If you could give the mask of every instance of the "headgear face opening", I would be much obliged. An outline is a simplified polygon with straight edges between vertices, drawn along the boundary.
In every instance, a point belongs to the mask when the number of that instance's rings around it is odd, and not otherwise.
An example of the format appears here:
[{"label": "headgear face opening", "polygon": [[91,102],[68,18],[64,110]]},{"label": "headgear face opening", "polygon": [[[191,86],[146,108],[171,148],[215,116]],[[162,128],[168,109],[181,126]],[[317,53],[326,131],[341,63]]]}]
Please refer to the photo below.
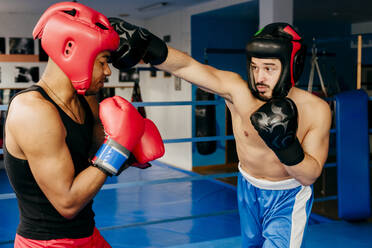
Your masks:
[{"label": "headgear face opening", "polygon": [[254,77],[251,68],[251,57],[262,58],[266,58],[279,59],[282,65],[282,69],[281,74],[273,90],[272,95],[273,98],[280,97],[285,97],[288,93],[291,87],[293,87],[303,71],[306,53],[306,47],[303,43],[303,41],[299,34],[288,23],[273,23],[266,26],[255,34],[251,41],[246,46],[248,77],[248,85],[254,96],[262,100],[267,101],[268,99],[261,97],[257,89]]},{"label": "headgear face opening", "polygon": [[71,81],[78,94],[84,94],[91,84],[94,62],[99,53],[106,50],[111,51],[116,50],[119,44],[119,36],[114,30],[105,16],[98,12],[84,5],[73,2],[62,2],[50,6],[43,14],[34,28],[33,33],[34,39],[40,38],[42,47],[48,55],[61,69]]}]

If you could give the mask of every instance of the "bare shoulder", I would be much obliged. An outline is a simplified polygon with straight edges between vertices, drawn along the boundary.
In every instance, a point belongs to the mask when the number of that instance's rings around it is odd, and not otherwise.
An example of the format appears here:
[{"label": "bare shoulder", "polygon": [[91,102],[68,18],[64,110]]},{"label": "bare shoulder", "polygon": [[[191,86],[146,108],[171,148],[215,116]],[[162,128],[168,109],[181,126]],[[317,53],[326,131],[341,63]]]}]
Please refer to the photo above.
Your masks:
[{"label": "bare shoulder", "polygon": [[231,86],[240,88],[243,87],[247,86],[247,82],[242,78],[240,74],[234,72],[228,71],[222,71],[224,74],[224,82],[225,80],[227,84]]},{"label": "bare shoulder", "polygon": [[[6,132],[10,132],[11,136],[17,140],[17,142],[22,148],[31,149],[36,146],[41,142],[45,142],[49,137],[64,138],[65,134],[64,127],[57,110],[53,104],[46,100],[37,92],[28,92],[19,95],[13,99],[10,105],[6,123]],[[39,144],[45,146],[45,144]]]},{"label": "bare shoulder", "polygon": [[40,117],[44,116],[46,117],[48,116],[53,117],[53,114],[57,114],[57,111],[53,104],[45,99],[37,92],[29,92],[18,95],[14,98],[11,103],[9,107],[8,114],[8,121],[18,120],[22,120],[26,119],[29,122],[36,120]]},{"label": "bare shoulder", "polygon": [[331,110],[329,105],[326,101],[315,95],[311,93],[301,89],[297,88],[293,88],[292,97],[291,97],[295,102],[300,112],[306,116],[307,116],[314,122],[318,122],[322,123],[326,122],[330,122],[331,118]]},{"label": "bare shoulder", "polygon": [[247,102],[248,104],[253,100],[253,96],[248,86],[248,85],[247,81],[243,79],[240,75],[234,72],[228,72],[227,71],[225,79],[225,84],[229,91],[231,96],[232,103],[235,105],[242,105],[246,106]]}]

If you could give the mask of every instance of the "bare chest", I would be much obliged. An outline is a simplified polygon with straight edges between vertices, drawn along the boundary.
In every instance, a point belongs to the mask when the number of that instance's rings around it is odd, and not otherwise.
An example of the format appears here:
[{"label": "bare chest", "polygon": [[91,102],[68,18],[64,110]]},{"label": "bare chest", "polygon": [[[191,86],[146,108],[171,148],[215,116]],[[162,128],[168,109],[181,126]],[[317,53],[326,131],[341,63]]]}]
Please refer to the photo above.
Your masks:
[{"label": "bare chest", "polygon": [[[233,110],[231,112],[233,129],[236,142],[236,147],[240,163],[244,170],[253,176],[259,178],[263,178],[271,180],[280,180],[290,178],[284,167],[280,162],[273,151],[267,146],[251,123],[250,117],[256,108],[241,113],[238,113]],[[298,121],[299,123],[297,132],[297,136],[300,141],[302,141],[308,129],[308,125],[306,125],[305,120],[299,115]]]}]

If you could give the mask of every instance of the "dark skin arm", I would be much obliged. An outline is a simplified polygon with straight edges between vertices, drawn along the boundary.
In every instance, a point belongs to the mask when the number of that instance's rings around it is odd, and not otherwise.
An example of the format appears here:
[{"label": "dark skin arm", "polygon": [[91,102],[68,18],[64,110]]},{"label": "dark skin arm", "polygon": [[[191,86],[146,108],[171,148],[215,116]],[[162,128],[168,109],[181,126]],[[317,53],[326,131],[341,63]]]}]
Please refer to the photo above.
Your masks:
[{"label": "dark skin arm", "polygon": [[91,166],[84,170],[75,177],[74,165],[69,150],[65,141],[66,131],[57,111],[51,103],[39,98],[31,97],[27,94],[22,94],[14,99],[9,110],[6,126],[6,141],[8,145],[18,147],[28,161],[32,173],[39,186],[45,195],[58,212],[63,216],[68,219],[75,217],[80,211],[97,193],[105,182],[107,176],[96,168]]}]

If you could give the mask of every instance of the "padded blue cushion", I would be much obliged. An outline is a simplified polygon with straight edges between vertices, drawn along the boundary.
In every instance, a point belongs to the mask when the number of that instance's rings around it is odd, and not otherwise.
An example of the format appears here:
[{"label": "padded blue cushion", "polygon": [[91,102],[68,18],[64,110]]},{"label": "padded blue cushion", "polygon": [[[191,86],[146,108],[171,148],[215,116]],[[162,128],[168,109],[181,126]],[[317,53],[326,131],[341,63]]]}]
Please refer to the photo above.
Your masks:
[{"label": "padded blue cushion", "polygon": [[369,168],[369,145],[368,122],[368,95],[362,90],[353,90],[336,95],[336,122],[337,162],[338,198],[338,205],[339,217],[346,220],[361,220],[369,217],[371,213],[370,199]]}]

